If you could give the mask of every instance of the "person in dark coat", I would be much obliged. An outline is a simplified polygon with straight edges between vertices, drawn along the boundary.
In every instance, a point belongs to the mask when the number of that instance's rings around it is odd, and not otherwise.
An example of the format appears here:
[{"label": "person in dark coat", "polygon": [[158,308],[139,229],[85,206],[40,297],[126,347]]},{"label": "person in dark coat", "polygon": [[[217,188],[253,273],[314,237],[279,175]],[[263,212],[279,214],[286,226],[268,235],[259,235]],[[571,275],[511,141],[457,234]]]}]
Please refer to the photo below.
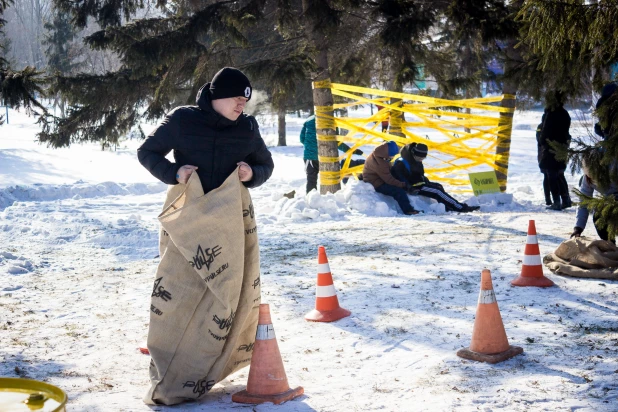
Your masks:
[{"label": "person in dark coat", "polygon": [[470,206],[465,203],[460,203],[446,192],[441,184],[431,181],[425,176],[423,162],[427,156],[428,152],[428,148],[425,144],[419,143],[412,143],[404,146],[401,150],[401,157],[396,160],[392,168],[392,174],[399,180],[408,184],[408,193],[425,196],[434,199],[438,202],[444,204],[447,211],[469,212],[480,209],[478,206]]},{"label": "person in dark coat", "polygon": [[566,169],[566,162],[557,159],[555,150],[550,144],[554,142],[567,148],[570,142],[570,136],[569,132],[571,120],[569,115],[563,106],[563,97],[561,93],[554,93],[554,100],[546,110],[545,118],[538,143],[542,146],[542,152],[539,164],[541,170],[545,170],[547,177],[552,198],[552,204],[548,208],[552,210],[559,210],[573,206],[569,193],[568,187],[564,173]]},{"label": "person in dark coat", "polygon": [[[381,125],[381,132],[384,133],[388,131],[389,123],[389,118],[384,119],[386,120],[382,120]],[[383,106],[377,105],[376,106],[378,111],[382,110],[383,108]]]},{"label": "person in dark coat", "polygon": [[396,179],[391,173],[391,161],[394,156],[397,155],[399,150],[397,144],[393,141],[389,141],[381,144],[369,155],[364,165],[363,174],[363,180],[373,185],[376,192],[393,197],[397,202],[405,215],[414,215],[420,213],[411,206],[406,190],[410,188],[410,185]]},{"label": "person in dark coat", "polygon": [[540,170],[544,177],[543,180],[543,187],[546,205],[551,206],[552,202],[551,193],[549,185],[549,181],[548,176],[545,170],[541,168],[541,160],[543,157],[543,152],[544,148],[540,141],[541,133],[544,121],[546,116],[546,112],[544,112],[541,122],[537,127],[536,132],[537,147],[538,151],[537,157]]},{"label": "person in dark coat", "polygon": [[[211,82],[202,86],[196,97],[197,106],[180,106],[171,111],[160,124],[147,138],[137,152],[140,163],[158,179],[168,185],[186,184],[193,171],[198,174],[205,194],[219,187],[238,166],[239,178],[247,188],[253,188],[261,185],[268,180],[272,173],[274,165],[271,155],[260,135],[257,122],[254,117],[244,114],[244,107],[251,97],[252,88],[248,78],[238,69],[227,67],[220,70],[213,78]],[[173,152],[174,162],[166,159],[166,154]]]}]

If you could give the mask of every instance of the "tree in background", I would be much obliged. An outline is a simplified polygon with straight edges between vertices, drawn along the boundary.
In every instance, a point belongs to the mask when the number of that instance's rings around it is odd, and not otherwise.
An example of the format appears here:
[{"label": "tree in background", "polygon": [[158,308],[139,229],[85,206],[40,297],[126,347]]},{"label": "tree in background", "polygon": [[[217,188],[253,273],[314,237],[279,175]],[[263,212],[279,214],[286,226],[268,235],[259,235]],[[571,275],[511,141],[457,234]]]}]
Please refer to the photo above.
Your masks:
[{"label": "tree in background", "polygon": [[127,22],[143,3],[129,0],[112,3],[99,1],[75,2],[68,0],[56,0],[56,6],[61,12],[70,13],[77,28],[85,27],[89,17],[95,20],[103,29],[85,38],[86,43],[94,49],[115,51],[120,59],[120,69],[103,74],[83,74],[56,77],[53,91],[66,97],[70,106],[67,117],[49,122],[39,135],[39,140],[59,148],[77,141],[97,141],[105,145],[112,145],[143,117],[156,120],[171,108],[180,104],[193,104],[199,87],[208,81],[221,66],[238,66],[234,58],[235,47],[248,45],[249,41],[242,33],[243,28],[260,18],[264,2],[260,0],[215,2],[202,5],[192,1],[174,0],[157,2],[163,16],[134,20],[122,25],[123,17]]},{"label": "tree in background", "polygon": [[[599,2],[531,0],[525,2],[519,13],[519,18],[522,23],[522,42],[529,50],[528,61],[544,74],[544,87],[563,92],[571,97],[584,94],[589,83],[598,91],[609,81],[609,69],[618,62],[618,0],[603,0]],[[572,161],[572,173],[580,169],[583,160],[589,168],[589,172],[593,180],[603,188],[618,182],[618,169],[616,162],[618,155],[618,96],[615,92],[595,113],[598,118],[600,127],[605,130],[603,139],[592,136],[588,139],[575,139],[576,147],[567,154]],[[614,236],[618,231],[618,204],[613,197],[597,198],[593,199],[582,197],[582,203],[592,209],[600,211],[604,221],[608,226],[610,236]]]},{"label": "tree in background", "polygon": [[44,23],[50,20],[52,8],[52,0],[19,0],[13,2],[13,4],[7,11],[5,16],[7,20],[7,24],[5,28],[6,32],[13,40],[13,47],[10,54],[14,62],[13,68],[21,69],[27,66],[32,66],[40,68],[45,67],[47,63],[42,44],[44,32]]},{"label": "tree in background", "polygon": [[[46,46],[45,53],[48,62],[47,71],[52,74],[69,75],[76,72],[82,64],[75,59],[78,57],[74,42],[77,34],[74,29],[67,14],[55,12],[52,15],[52,20],[43,25],[47,32],[44,37],[43,44]],[[58,105],[60,109],[60,118],[64,117],[65,100],[60,96],[55,96],[54,106]]]},{"label": "tree in background", "polygon": [[[36,94],[43,95],[43,86],[44,80],[41,72],[37,71],[34,67],[27,67],[19,72],[11,69],[8,62],[4,57],[4,51],[0,56],[0,100],[3,105],[11,106],[17,109],[24,106],[29,113],[41,116],[45,115],[47,111],[39,102],[36,97]],[[7,7],[13,4],[13,0],[0,0],[0,33],[6,22],[2,17]],[[0,125],[4,123],[4,118],[0,115]],[[0,47],[4,50],[4,46],[0,44]]]},{"label": "tree in background", "polygon": [[[300,2],[293,3],[285,3],[285,7],[278,7],[277,3],[272,2],[265,5],[264,13],[267,17],[259,21],[249,29],[253,33],[264,33],[261,37],[245,33],[251,45],[239,51],[238,60],[242,62],[238,67],[246,71],[250,76],[255,88],[267,91],[272,109],[277,113],[278,123],[278,146],[286,146],[286,124],[285,117],[288,112],[300,110],[313,110],[313,103],[302,98],[311,87],[308,77],[314,65],[309,55],[306,42],[299,27],[298,18],[300,11]],[[278,29],[272,31],[273,26]]]}]

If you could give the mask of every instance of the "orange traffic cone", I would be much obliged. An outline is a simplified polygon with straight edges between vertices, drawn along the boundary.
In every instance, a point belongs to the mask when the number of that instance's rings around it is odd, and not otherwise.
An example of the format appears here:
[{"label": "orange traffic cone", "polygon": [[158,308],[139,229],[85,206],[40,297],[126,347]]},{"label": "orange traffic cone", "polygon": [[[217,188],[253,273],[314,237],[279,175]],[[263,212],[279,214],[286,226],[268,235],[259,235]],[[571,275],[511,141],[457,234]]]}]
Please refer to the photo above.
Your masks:
[{"label": "orange traffic cone", "polygon": [[527,240],[525,248],[523,263],[520,276],[510,283],[514,286],[526,286],[547,287],[554,286],[554,282],[547,278],[543,274],[543,269],[537,238],[535,224],[535,220],[530,220],[528,230]]},{"label": "orange traffic cone", "polygon": [[233,402],[256,404],[271,402],[275,404],[280,404],[304,394],[304,390],[301,386],[294,389],[289,388],[288,382],[275,335],[268,304],[259,304],[259,317],[256,336],[246,390],[234,394],[231,398]]},{"label": "orange traffic cone", "polygon": [[306,314],[305,319],[309,321],[324,322],[331,322],[349,316],[351,312],[340,307],[334,286],[324,246],[319,246],[318,251],[318,271],[315,309]]},{"label": "orange traffic cone", "polygon": [[490,272],[488,269],[484,269],[481,274],[481,285],[471,343],[469,348],[461,349],[456,354],[462,358],[491,363],[497,363],[503,361],[519,354],[523,353],[523,348],[515,346],[510,346],[506,334],[494,292]]},{"label": "orange traffic cone", "polygon": [[138,348],[141,353],[144,354],[149,355],[150,353],[148,348],[147,347],[146,343],[145,342],[141,344],[140,344]]}]

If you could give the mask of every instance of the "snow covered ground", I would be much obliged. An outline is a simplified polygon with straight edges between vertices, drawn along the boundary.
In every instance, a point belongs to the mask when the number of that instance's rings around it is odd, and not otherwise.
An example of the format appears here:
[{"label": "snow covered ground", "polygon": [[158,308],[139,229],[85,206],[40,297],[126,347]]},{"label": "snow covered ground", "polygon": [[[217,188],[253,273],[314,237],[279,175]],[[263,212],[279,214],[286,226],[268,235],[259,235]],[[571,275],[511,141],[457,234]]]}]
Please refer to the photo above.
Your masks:
[{"label": "snow covered ground", "polygon": [[[448,213],[416,196],[413,205],[427,213],[416,216],[397,215],[394,202],[378,195],[364,183],[353,181],[336,195],[305,197],[302,148],[297,141],[303,119],[288,118],[288,147],[271,147],[275,162],[274,176],[263,186],[252,191],[260,232],[263,303],[269,303],[290,386],[304,386],[305,395],[283,405],[246,406],[231,402],[231,394],[245,388],[248,367],[217,384],[203,401],[172,407],[147,407],[141,400],[149,385],[148,358],[137,351],[147,334],[153,275],[158,262],[156,217],[164,199],[165,187],[140,166],[134,153],[140,141],[127,140],[115,151],[102,152],[97,145],[75,145],[69,149],[53,150],[35,143],[36,124],[21,112],[9,111],[10,124],[0,128],[0,376],[42,379],[67,391],[70,411],[196,411],[209,410],[354,411],[379,410],[393,411],[556,410],[618,411],[618,282],[560,277],[544,272],[558,286],[545,289],[512,287],[509,282],[519,275],[529,220],[535,220],[542,256],[553,251],[570,234],[575,221],[575,208],[559,212],[546,211],[536,156],[535,130],[541,111],[516,112],[507,194],[474,198],[469,194],[455,194],[460,200],[482,205],[480,211],[467,214]],[[510,344],[524,347],[524,354],[494,366],[457,358],[455,351],[470,344],[479,287],[481,269],[491,269],[494,287]],[[314,306],[317,246],[325,245],[341,305],[352,311],[352,316],[330,324],[305,322],[304,315]],[[272,145],[277,137],[273,120],[262,119],[262,134]],[[597,236],[590,221],[584,235]],[[282,196],[294,189],[298,196],[292,200]],[[586,133],[579,123],[571,135]],[[580,176],[566,176],[573,187]],[[143,125],[146,133],[155,125]]]}]

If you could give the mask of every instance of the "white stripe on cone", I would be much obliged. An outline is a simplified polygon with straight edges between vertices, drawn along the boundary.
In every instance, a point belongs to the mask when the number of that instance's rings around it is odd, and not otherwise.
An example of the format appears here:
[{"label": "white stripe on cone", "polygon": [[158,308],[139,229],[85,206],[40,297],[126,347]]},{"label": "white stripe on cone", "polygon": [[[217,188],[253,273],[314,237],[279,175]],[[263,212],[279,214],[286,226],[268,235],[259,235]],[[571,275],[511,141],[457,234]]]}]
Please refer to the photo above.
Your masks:
[{"label": "white stripe on cone", "polygon": [[523,261],[523,265],[532,266],[542,265],[542,263],[540,255],[524,255]]},{"label": "white stripe on cone", "polygon": [[488,304],[497,303],[494,291],[493,290],[481,290],[479,294],[478,303],[481,304]]},{"label": "white stripe on cone", "polygon": [[323,264],[318,264],[318,273],[324,274],[326,273],[330,273],[330,268],[328,263],[321,263]]},{"label": "white stripe on cone", "polygon": [[527,235],[527,244],[538,244],[537,235]]},{"label": "white stripe on cone", "polygon": [[256,340],[266,340],[275,339],[275,337],[274,328],[272,324],[267,324],[269,325],[258,325],[257,330],[256,336]]},{"label": "white stripe on cone", "polygon": [[316,286],[316,297],[320,298],[323,297],[331,297],[336,295],[336,291],[333,284],[330,285],[324,286]]}]

